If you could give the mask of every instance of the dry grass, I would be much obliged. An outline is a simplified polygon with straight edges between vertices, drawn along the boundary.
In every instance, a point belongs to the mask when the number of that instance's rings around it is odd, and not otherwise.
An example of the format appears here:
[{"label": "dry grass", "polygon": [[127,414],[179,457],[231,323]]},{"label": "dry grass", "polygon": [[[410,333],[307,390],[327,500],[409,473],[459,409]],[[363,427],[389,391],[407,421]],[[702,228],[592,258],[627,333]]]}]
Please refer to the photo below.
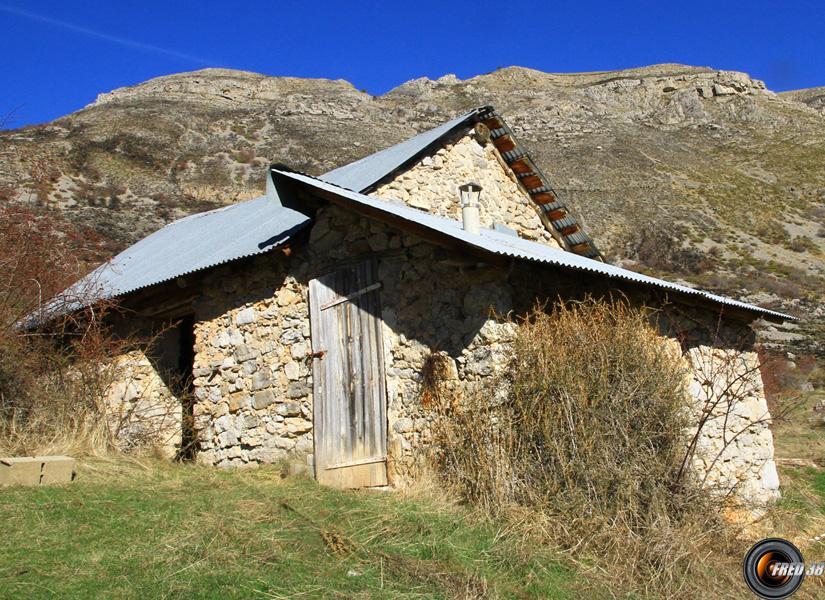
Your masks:
[{"label": "dry grass", "polygon": [[720,565],[719,556],[742,556],[730,550],[738,545],[732,531],[721,517],[721,506],[688,479],[679,476],[679,467],[685,454],[686,398],[684,367],[681,358],[664,345],[644,313],[622,304],[591,301],[580,304],[556,306],[550,315],[538,309],[519,326],[512,365],[502,385],[508,390],[505,401],[491,405],[488,394],[466,397],[459,408],[445,410],[438,426],[440,472],[462,496],[508,524],[509,534],[523,536],[526,544],[552,544],[564,550],[587,572],[622,589],[659,597],[683,597],[710,589],[738,589],[737,585],[718,586],[728,572],[736,573],[734,558]]}]

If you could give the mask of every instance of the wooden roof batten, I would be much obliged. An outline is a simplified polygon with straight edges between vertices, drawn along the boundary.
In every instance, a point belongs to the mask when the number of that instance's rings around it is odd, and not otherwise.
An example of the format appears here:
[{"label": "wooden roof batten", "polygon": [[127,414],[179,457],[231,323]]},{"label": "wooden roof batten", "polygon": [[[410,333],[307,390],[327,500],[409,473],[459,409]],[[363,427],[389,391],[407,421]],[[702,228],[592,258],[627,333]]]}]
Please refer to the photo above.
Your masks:
[{"label": "wooden roof batten", "polygon": [[565,250],[593,259],[604,262],[604,258],[592,239],[581,227],[578,221],[566,205],[560,201],[558,195],[550,184],[548,179],[525,149],[519,143],[513,132],[492,106],[488,106],[475,118],[477,122],[484,124],[490,131],[490,139],[502,158],[516,176],[538,209],[538,213],[543,223]]}]

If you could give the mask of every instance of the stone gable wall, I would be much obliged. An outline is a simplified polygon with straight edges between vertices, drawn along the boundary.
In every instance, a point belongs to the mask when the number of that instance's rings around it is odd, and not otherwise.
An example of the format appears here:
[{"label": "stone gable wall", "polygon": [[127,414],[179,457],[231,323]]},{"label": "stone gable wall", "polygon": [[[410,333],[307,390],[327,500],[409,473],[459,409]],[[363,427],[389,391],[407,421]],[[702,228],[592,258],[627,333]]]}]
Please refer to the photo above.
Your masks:
[{"label": "stone gable wall", "polygon": [[406,170],[397,174],[389,181],[383,183],[370,195],[384,199],[401,201],[412,207],[455,220],[462,219],[458,195],[458,186],[470,182],[479,183],[483,188],[480,204],[480,220],[483,227],[492,227],[494,223],[503,224],[518,232],[521,237],[559,247],[556,241],[542,223],[534,205],[511,171],[502,160],[492,143],[480,143],[471,132],[453,140]]},{"label": "stone gable wall", "polygon": [[241,269],[231,264],[216,270],[205,282],[206,296],[196,305],[195,422],[201,445],[200,462],[227,467],[289,459],[311,467],[313,454],[308,289],[308,281],[354,256],[378,256],[387,395],[389,468],[396,484],[409,480],[421,465],[426,453],[420,451],[429,437],[432,414],[421,404],[420,373],[431,348],[440,348],[448,358],[456,387],[481,382],[504,362],[513,326],[487,314],[490,306],[502,316],[513,308],[504,270],[477,267],[475,261],[457,262],[433,245],[331,206],[319,212],[308,246],[289,259],[275,253],[257,257]]}]

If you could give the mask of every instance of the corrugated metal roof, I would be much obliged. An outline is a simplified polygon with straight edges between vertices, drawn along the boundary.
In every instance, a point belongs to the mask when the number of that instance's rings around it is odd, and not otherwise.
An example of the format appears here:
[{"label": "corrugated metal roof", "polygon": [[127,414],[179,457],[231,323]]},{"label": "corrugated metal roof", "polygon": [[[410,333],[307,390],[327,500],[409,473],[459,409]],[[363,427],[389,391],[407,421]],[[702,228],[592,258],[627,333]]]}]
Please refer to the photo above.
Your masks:
[{"label": "corrugated metal roof", "polygon": [[463,229],[460,222],[436,216],[407,206],[400,202],[396,203],[370,197],[303,174],[273,170],[275,174],[295,180],[314,188],[335,194],[339,198],[356,206],[361,205],[402,219],[452,238],[489,253],[576,270],[593,272],[607,277],[626,280],[712,301],[712,302],[739,308],[783,319],[795,319],[788,315],[696,289],[648,276],[546,245],[530,241],[490,229],[482,229],[480,234],[469,233]]},{"label": "corrugated metal roof", "polygon": [[435,128],[415,136],[400,143],[351,163],[323,174],[320,178],[326,181],[345,188],[358,191],[363,191],[400,167],[412,158],[487,108],[488,107],[477,108]]},{"label": "corrugated metal roof", "polygon": [[63,293],[69,297],[79,290],[94,288],[98,300],[119,296],[187,274],[241,258],[265,252],[284,242],[296,232],[310,223],[310,218],[295,210],[278,205],[263,196],[258,198],[176,220],[131,246],[94,271]]}]

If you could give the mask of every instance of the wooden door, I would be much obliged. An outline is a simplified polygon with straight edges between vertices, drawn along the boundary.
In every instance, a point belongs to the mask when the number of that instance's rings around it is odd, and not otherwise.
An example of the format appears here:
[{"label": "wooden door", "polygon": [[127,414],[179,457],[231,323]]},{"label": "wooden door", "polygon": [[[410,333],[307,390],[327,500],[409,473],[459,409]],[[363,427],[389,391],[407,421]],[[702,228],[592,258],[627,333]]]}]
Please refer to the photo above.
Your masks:
[{"label": "wooden door", "polygon": [[341,488],[387,485],[386,452],[386,402],[380,310],[380,285],[375,262],[369,261],[357,265],[340,268],[311,281],[309,287],[312,348],[313,354],[313,394],[315,465],[316,478],[320,483]]}]

